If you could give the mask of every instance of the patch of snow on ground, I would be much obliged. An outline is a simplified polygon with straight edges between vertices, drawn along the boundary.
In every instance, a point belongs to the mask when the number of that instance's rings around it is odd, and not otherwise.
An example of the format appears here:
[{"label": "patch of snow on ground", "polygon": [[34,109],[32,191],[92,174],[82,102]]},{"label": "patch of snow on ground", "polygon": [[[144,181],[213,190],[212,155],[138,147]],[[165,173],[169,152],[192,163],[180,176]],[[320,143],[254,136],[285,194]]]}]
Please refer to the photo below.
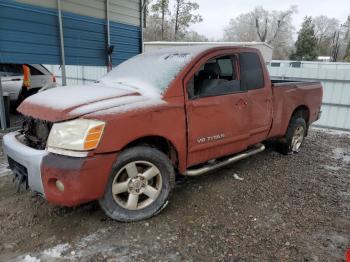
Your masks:
[{"label": "patch of snow on ground", "polygon": [[341,169],[343,168],[340,166],[336,166],[326,165],[322,165],[328,170],[333,171],[337,171]]},{"label": "patch of snow on ground", "polygon": [[39,259],[35,257],[29,256],[31,255],[27,255],[20,261],[25,262],[40,262],[40,259]]},{"label": "patch of snow on ground", "polygon": [[314,130],[323,132],[333,135],[346,135],[350,137],[350,131],[330,129],[324,128],[314,127],[310,127]]},{"label": "patch of snow on ground", "polygon": [[54,247],[43,251],[43,254],[51,258],[61,258],[63,253],[67,251],[70,247],[71,246],[67,243],[65,244],[60,244]]},{"label": "patch of snow on ground", "polygon": [[107,228],[103,229],[99,229],[94,233],[86,236],[74,243],[68,243],[60,244],[42,251],[35,254],[27,254],[23,256],[17,257],[14,261],[30,262],[51,261],[61,260],[65,261],[69,260],[78,261],[82,258],[102,251],[108,252],[112,248],[109,246],[105,246],[91,245],[91,243],[98,243],[98,240],[111,228]]}]

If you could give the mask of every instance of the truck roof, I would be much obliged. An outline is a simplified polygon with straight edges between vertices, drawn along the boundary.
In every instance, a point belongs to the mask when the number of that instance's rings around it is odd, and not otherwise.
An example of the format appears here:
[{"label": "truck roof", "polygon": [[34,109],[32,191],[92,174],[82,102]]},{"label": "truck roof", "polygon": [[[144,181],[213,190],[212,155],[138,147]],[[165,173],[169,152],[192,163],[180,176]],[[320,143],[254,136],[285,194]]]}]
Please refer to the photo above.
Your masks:
[{"label": "truck roof", "polygon": [[220,45],[212,43],[207,43],[209,44],[189,45],[180,45],[165,47],[160,49],[147,51],[143,54],[159,54],[163,53],[164,54],[178,52],[192,54],[190,55],[194,56],[198,55],[203,52],[208,51],[211,49],[226,49],[233,48],[256,49],[256,48],[244,44],[240,45],[237,42],[237,45],[223,44]]}]

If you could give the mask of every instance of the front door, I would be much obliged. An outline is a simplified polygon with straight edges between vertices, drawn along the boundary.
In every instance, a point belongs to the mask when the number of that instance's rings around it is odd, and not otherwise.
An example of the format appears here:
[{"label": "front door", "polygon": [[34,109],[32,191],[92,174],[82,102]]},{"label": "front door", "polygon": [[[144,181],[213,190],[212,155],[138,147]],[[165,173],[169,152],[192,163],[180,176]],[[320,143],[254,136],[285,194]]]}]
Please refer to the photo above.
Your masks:
[{"label": "front door", "polygon": [[242,89],[237,68],[238,66],[238,58],[235,54],[227,56],[215,57],[207,60],[195,74],[186,83],[189,96],[186,106],[188,130],[188,166],[192,166],[201,163],[220,157],[238,152],[247,148],[249,136],[249,125],[248,116],[249,116],[247,92]]}]

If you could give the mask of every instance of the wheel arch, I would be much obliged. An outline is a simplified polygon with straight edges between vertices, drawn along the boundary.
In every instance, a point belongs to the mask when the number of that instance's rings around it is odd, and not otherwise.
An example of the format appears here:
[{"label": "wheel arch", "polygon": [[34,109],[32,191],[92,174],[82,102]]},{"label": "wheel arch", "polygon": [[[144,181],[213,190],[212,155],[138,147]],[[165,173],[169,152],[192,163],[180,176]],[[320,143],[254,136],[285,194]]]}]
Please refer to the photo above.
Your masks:
[{"label": "wheel arch", "polygon": [[299,105],[299,106],[295,108],[290,118],[290,120],[295,116],[299,116],[303,118],[308,126],[309,125],[310,113],[310,109],[305,105]]},{"label": "wheel arch", "polygon": [[162,136],[156,135],[148,135],[150,136],[146,136],[138,138],[130,142],[123,147],[122,150],[133,147],[143,145],[149,146],[155,148],[159,150],[168,156],[172,163],[175,168],[178,168],[179,162],[179,158],[178,151],[174,144],[168,139]]},{"label": "wheel arch", "polygon": [[304,119],[306,123],[306,135],[307,137],[309,127],[310,111],[309,107],[305,105],[300,105],[296,107],[290,117],[289,123],[291,122],[293,117],[298,116]]}]

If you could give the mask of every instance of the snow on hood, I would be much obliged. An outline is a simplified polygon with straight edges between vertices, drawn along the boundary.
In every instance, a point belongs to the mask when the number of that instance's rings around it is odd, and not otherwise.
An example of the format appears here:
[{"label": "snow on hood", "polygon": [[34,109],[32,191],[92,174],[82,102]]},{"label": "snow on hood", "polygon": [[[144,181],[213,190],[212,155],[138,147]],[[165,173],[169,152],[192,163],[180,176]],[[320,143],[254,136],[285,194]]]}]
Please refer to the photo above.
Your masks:
[{"label": "snow on hood", "polygon": [[53,122],[61,121],[75,118],[84,115],[104,110],[132,104],[136,102],[143,102],[151,100],[156,100],[163,101],[159,98],[156,99],[144,96],[125,86],[120,84],[114,84],[113,86],[109,86],[101,84],[91,84],[93,85],[59,87],[41,92],[28,98],[22,103],[18,109],[22,114],[36,118]]}]

